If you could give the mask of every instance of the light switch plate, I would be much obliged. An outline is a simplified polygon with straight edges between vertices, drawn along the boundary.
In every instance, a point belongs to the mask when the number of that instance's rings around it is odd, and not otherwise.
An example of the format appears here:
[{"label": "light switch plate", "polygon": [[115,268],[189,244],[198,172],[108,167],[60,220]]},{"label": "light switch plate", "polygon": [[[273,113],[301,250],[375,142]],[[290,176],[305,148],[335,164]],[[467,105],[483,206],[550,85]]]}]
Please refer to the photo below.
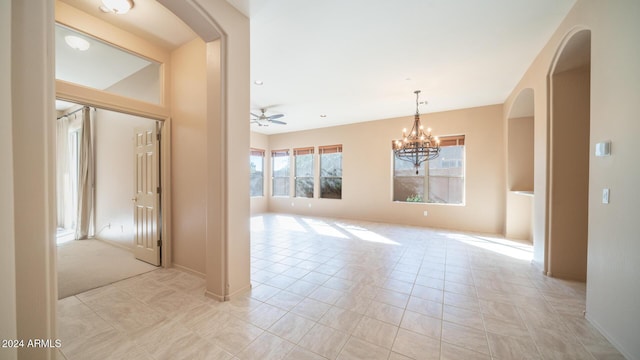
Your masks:
[{"label": "light switch plate", "polygon": [[609,204],[610,191],[609,188],[604,188],[602,194],[602,203],[605,204]]},{"label": "light switch plate", "polygon": [[596,144],[596,149],[595,154],[597,157],[608,156],[610,155],[610,144],[612,144],[608,141],[604,141],[606,142],[601,142]]}]

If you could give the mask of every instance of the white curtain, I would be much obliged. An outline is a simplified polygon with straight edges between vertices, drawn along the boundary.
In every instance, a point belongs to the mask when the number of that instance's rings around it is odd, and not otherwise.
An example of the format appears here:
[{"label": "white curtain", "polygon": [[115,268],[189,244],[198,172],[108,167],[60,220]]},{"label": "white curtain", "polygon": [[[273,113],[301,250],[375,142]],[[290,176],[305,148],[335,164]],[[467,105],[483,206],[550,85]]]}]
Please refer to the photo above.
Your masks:
[{"label": "white curtain", "polygon": [[79,169],[78,192],[78,209],[76,225],[76,239],[86,239],[93,234],[93,223],[92,219],[93,211],[94,187],[94,164],[92,124],[93,123],[92,114],[89,107],[82,108],[82,124],[79,151]]},{"label": "white curtain", "polygon": [[57,120],[56,167],[56,171],[57,217],[57,228],[69,229],[73,226],[74,218],[73,219],[75,203],[74,205],[71,192],[72,190],[70,165],[71,151],[69,141],[69,118],[65,116]]}]

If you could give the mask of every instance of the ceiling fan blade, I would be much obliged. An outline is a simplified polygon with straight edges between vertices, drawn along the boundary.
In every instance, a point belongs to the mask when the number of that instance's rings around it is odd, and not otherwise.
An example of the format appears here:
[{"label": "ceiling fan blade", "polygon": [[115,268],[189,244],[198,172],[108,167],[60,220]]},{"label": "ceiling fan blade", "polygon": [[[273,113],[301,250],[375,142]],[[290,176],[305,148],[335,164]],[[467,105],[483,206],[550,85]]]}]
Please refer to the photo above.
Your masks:
[{"label": "ceiling fan blade", "polygon": [[260,115],[255,114],[251,112],[250,113],[251,115],[257,118],[260,118]]},{"label": "ceiling fan blade", "polygon": [[282,114],[277,114],[268,116],[266,117],[270,120],[278,119],[284,117],[284,115]]},{"label": "ceiling fan blade", "polygon": [[282,121],[276,120],[268,120],[271,122],[275,124],[277,124],[286,125],[287,123]]}]

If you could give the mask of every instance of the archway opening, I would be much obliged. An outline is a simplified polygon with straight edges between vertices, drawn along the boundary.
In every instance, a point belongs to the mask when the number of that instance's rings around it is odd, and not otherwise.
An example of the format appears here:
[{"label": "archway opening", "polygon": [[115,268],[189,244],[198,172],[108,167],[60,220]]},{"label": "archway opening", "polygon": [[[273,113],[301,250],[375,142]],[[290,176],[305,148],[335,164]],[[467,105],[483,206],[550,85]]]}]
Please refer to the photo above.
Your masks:
[{"label": "archway opening", "polygon": [[550,84],[549,165],[549,186],[547,274],[554,277],[582,281],[586,281],[587,265],[589,161],[590,125],[590,76],[591,32],[587,30],[580,30],[571,35],[559,50],[549,77]]},{"label": "archway opening", "polygon": [[526,88],[519,93],[510,110],[507,120],[507,186],[508,186],[505,236],[509,238],[534,242],[532,230],[533,226],[534,162],[534,93],[532,88]]}]

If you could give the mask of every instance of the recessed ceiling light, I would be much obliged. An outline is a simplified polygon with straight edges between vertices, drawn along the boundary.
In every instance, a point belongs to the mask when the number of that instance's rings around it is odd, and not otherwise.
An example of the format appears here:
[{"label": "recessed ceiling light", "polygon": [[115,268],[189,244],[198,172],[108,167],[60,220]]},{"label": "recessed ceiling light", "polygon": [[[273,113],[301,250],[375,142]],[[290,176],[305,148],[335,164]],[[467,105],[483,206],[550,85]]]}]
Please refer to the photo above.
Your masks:
[{"label": "recessed ceiling light", "polygon": [[256,80],[255,79],[254,84],[259,86],[263,85],[263,81],[259,80]]},{"label": "recessed ceiling light", "polygon": [[321,118],[325,118],[328,116],[325,114],[321,114],[320,116]]},{"label": "recessed ceiling light", "polygon": [[64,37],[67,44],[69,46],[73,49],[81,51],[85,51],[89,49],[90,45],[90,43],[86,40],[80,37],[72,35],[68,35]]},{"label": "recessed ceiling light", "polygon": [[99,7],[101,11],[109,13],[122,14],[126,14],[134,5],[133,0],[102,0],[102,5]]}]

